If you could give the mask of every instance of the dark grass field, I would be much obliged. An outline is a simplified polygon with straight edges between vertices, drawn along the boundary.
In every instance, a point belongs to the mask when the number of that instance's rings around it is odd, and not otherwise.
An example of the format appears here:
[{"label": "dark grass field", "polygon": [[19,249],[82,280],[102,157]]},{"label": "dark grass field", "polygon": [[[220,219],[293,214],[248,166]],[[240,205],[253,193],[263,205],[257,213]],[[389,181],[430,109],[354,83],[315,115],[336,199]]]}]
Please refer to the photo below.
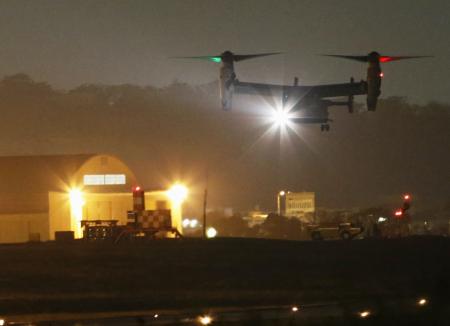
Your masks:
[{"label": "dark grass field", "polygon": [[436,237],[414,238],[407,239],[304,242],[252,239],[217,239],[204,241],[197,239],[157,240],[152,242],[112,244],[104,242],[44,243],[0,246],[0,315],[8,315],[65,312],[75,312],[189,308],[327,302],[387,302],[391,300],[414,300],[422,296],[430,298],[435,305],[446,306],[450,297],[450,239]]}]

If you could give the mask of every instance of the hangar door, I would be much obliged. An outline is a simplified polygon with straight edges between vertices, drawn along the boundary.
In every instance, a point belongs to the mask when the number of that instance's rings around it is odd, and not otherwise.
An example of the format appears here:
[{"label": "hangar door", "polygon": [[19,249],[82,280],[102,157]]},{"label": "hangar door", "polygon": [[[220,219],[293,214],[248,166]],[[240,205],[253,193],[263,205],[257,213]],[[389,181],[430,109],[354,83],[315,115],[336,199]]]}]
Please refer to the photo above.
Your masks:
[{"label": "hangar door", "polygon": [[112,202],[110,201],[87,201],[84,207],[83,218],[87,220],[96,220],[101,219],[103,220],[112,219]]}]

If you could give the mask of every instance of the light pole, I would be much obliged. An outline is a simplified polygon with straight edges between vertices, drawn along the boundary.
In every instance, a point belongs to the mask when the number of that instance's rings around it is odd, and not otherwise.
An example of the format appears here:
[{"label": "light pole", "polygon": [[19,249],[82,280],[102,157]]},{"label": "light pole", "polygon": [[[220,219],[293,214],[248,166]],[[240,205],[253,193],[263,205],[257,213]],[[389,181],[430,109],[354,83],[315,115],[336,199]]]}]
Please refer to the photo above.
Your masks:
[{"label": "light pole", "polygon": [[203,238],[205,239],[207,238],[206,221],[207,200],[208,192],[208,181],[209,173],[208,168],[206,171],[205,186],[203,202]]},{"label": "light pole", "polygon": [[205,187],[204,193],[203,210],[203,237],[205,240],[207,236],[206,231],[206,218],[207,200],[207,188]]},{"label": "light pole", "polygon": [[277,201],[278,215],[281,216],[282,214],[282,202],[281,204],[282,196],[283,198],[286,194],[286,192],[282,190],[283,191],[280,191],[277,195]]}]

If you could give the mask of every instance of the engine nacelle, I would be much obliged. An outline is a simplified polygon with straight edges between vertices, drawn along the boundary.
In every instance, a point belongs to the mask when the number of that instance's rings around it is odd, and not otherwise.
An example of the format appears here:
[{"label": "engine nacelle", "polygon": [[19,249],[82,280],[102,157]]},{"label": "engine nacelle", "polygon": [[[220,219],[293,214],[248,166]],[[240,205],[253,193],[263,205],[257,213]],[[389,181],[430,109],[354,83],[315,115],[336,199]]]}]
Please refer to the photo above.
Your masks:
[{"label": "engine nacelle", "polygon": [[234,89],[234,83],[236,76],[234,72],[233,63],[223,62],[223,65],[220,70],[219,88],[222,107],[225,111],[231,110],[232,106],[232,101]]},{"label": "engine nacelle", "polygon": [[369,66],[367,70],[367,107],[369,111],[375,111],[377,104],[377,100],[381,93],[381,85],[382,73],[380,65],[380,55],[376,52],[371,52],[368,57]]}]

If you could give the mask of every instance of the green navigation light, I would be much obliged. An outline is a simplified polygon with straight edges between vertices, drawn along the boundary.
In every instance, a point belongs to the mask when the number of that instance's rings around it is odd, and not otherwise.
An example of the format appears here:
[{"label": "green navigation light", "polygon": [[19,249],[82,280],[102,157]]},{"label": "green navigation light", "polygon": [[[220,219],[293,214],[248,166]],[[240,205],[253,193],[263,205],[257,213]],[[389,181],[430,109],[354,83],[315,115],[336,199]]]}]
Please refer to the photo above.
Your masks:
[{"label": "green navigation light", "polygon": [[210,60],[214,62],[219,63],[222,61],[221,57],[210,57]]}]

